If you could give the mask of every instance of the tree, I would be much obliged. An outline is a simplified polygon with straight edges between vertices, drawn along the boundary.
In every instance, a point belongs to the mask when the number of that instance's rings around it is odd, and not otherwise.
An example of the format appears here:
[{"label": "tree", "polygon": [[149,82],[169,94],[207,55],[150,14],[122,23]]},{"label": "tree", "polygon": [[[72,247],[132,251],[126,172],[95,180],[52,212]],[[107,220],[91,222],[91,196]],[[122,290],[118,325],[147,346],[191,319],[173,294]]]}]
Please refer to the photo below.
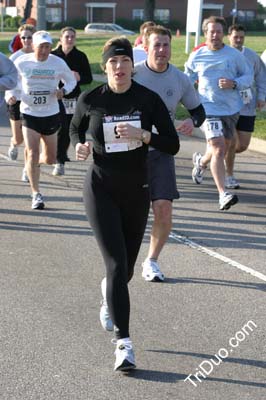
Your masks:
[{"label": "tree", "polygon": [[146,21],[150,20],[154,20],[155,2],[155,0],[145,0],[144,3],[144,20]]},{"label": "tree", "polygon": [[257,4],[257,14],[265,14],[266,12],[266,7],[264,6],[259,1]]},{"label": "tree", "polygon": [[24,11],[24,18],[22,18],[26,21],[27,18],[30,18],[31,14],[32,2],[32,0],[26,0]]}]

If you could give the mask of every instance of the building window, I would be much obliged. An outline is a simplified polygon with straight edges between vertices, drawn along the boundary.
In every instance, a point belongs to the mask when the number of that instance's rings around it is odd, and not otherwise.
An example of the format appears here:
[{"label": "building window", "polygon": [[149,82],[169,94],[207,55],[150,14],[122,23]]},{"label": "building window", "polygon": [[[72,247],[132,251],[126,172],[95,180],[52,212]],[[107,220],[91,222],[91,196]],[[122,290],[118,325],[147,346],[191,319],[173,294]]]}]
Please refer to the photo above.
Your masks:
[{"label": "building window", "polygon": [[168,9],[155,9],[155,13],[154,16],[155,20],[157,20],[161,21],[165,23],[168,23],[170,20],[170,10]]},{"label": "building window", "polygon": [[46,4],[51,4],[49,5],[53,4],[52,5],[62,4],[63,0],[46,0]]},{"label": "building window", "polygon": [[133,12],[133,20],[144,20],[144,9],[133,9],[132,14]]},{"label": "building window", "polygon": [[[161,21],[165,23],[169,22],[170,18],[170,10],[168,9],[155,9],[154,18],[156,20],[157,20]],[[133,20],[137,20],[136,19],[144,21],[144,9],[133,9]]]},{"label": "building window", "polygon": [[240,22],[253,21],[255,18],[255,11],[242,10],[238,10],[237,15],[237,20]]},{"label": "building window", "polygon": [[62,9],[60,8],[55,8],[47,7],[46,10],[46,18],[48,22],[62,22]]}]

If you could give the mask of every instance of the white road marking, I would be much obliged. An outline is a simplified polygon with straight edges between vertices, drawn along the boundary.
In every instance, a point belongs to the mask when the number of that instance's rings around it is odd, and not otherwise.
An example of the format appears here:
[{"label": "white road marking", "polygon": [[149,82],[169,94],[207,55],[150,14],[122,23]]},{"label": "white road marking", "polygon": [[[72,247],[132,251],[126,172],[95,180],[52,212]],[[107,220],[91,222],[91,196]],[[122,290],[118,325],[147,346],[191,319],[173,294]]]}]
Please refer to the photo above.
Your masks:
[{"label": "white road marking", "polygon": [[14,163],[14,160],[12,160],[6,155],[2,153],[0,153],[0,158],[2,158],[6,160],[7,161],[13,161]]},{"label": "white road marking", "polygon": [[266,275],[263,274],[255,270],[237,262],[218,253],[200,245],[184,236],[176,234],[172,231],[169,236],[170,237],[175,240],[192,248],[196,250],[206,254],[234,267],[239,269],[261,280],[266,282]]}]

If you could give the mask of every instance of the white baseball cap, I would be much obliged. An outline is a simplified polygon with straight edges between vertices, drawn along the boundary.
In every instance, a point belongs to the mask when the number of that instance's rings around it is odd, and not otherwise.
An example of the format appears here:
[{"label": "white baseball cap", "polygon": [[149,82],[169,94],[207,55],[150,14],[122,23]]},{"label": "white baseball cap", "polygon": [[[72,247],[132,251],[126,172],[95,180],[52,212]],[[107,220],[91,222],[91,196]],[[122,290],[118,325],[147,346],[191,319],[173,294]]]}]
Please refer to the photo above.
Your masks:
[{"label": "white baseball cap", "polygon": [[43,30],[42,30],[34,33],[32,37],[33,39],[33,45],[38,46],[41,44],[45,43],[49,43],[51,44],[53,43],[52,38],[48,32]]}]

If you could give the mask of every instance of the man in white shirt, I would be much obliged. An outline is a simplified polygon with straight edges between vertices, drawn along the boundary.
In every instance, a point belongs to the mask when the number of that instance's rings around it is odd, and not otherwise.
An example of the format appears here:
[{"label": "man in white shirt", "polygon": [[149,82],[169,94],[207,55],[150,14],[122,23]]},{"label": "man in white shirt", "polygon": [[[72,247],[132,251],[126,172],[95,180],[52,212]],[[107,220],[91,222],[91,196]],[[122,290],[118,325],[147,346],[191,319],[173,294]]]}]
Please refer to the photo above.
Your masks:
[{"label": "man in white shirt", "polygon": [[[52,43],[52,39],[49,33],[45,31],[39,31],[33,34],[33,44],[34,52],[19,57],[15,62],[16,67],[18,71],[18,86],[11,91],[12,98],[15,103],[18,96],[20,96],[21,102],[20,107],[20,111],[22,115],[22,130],[27,153],[27,159],[26,168],[32,192],[32,209],[44,209],[44,201],[39,189],[40,167],[40,163],[53,164],[56,162],[57,141],[57,132],[60,126],[60,118],[58,100],[62,98],[66,93],[70,93],[76,85],[76,80],[72,72],[64,61],[58,57],[50,54]],[[42,139],[45,151],[40,154],[40,139]],[[58,90],[58,87],[60,81],[64,83],[64,87]]]},{"label": "man in white shirt", "polygon": [[145,21],[140,27],[140,36],[136,38],[133,49],[133,53],[134,65],[138,63],[147,59],[147,53],[144,48],[145,44],[145,35],[148,29],[151,27],[156,25],[155,22],[151,21]]}]

